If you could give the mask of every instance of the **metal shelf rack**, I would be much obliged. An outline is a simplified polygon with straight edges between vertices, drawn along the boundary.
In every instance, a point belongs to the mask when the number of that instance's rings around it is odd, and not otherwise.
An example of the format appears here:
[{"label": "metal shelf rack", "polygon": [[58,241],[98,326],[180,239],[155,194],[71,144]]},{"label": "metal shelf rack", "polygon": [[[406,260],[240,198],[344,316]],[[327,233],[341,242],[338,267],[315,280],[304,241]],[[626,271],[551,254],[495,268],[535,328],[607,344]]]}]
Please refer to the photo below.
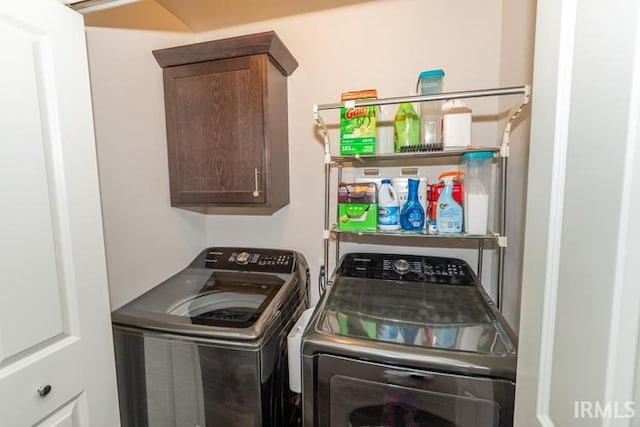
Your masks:
[{"label": "metal shelf rack", "polygon": [[[364,100],[355,100],[329,104],[314,104],[313,109],[314,118],[324,139],[325,185],[324,208],[324,228],[323,232],[325,272],[322,285],[327,286],[330,275],[328,270],[329,262],[330,240],[335,240],[335,260],[337,264],[340,254],[340,235],[375,236],[387,236],[403,238],[470,239],[478,241],[478,261],[477,274],[480,279],[482,275],[482,260],[485,240],[496,240],[498,248],[498,276],[496,305],[500,310],[504,283],[504,274],[505,252],[507,246],[506,225],[506,202],[507,172],[511,127],[514,121],[530,101],[530,85],[513,87],[412,96]],[[412,232],[364,232],[342,231],[330,223],[330,211],[331,167],[335,164],[338,168],[338,183],[342,178],[342,169],[345,164],[355,167],[363,167],[373,165],[383,165],[389,161],[398,162],[409,160],[428,163],[429,159],[444,157],[459,157],[466,153],[475,151],[493,151],[500,159],[500,175],[498,207],[499,223],[497,231],[483,236],[470,236],[463,233],[452,235],[423,234]],[[521,102],[510,111],[500,145],[487,147],[470,146],[465,149],[420,152],[346,156],[335,156],[331,154],[331,143],[328,130],[320,111],[367,106],[392,105],[406,103],[502,96],[507,95],[522,95]]]}]

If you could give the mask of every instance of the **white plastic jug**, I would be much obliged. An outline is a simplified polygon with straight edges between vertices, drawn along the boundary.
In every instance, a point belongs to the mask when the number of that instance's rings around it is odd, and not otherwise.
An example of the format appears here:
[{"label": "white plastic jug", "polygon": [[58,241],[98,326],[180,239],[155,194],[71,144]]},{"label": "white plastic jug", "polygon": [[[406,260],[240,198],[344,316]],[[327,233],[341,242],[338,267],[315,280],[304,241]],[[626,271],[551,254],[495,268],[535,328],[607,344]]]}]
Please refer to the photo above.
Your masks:
[{"label": "white plastic jug", "polygon": [[443,121],[442,138],[444,148],[459,148],[471,145],[471,133],[472,111],[463,101],[455,100],[447,101],[443,106],[442,110],[443,114]]},{"label": "white plastic jug", "polygon": [[378,227],[380,230],[387,231],[396,230],[400,229],[400,203],[398,194],[391,184],[391,180],[383,178],[378,195]]}]

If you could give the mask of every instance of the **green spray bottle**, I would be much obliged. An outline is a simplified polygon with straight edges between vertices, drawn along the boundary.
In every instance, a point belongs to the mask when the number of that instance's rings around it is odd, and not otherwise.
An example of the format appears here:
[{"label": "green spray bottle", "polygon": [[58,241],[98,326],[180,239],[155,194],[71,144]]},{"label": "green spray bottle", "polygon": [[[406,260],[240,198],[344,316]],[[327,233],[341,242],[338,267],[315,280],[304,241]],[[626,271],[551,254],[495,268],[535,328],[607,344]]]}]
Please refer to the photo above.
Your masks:
[{"label": "green spray bottle", "polygon": [[419,133],[419,118],[416,111],[411,103],[401,103],[399,107],[394,119],[394,151],[398,153],[403,152],[411,151],[419,145],[420,138]]}]

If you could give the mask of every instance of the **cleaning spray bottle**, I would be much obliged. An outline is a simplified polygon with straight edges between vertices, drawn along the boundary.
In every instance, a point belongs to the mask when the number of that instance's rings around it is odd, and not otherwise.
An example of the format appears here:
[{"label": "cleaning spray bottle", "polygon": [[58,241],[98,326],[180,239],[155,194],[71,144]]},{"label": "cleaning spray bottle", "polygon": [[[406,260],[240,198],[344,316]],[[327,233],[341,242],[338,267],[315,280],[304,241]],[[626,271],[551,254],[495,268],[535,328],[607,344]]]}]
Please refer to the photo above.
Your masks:
[{"label": "cleaning spray bottle", "polygon": [[437,201],[436,228],[437,233],[445,234],[450,233],[459,233],[462,231],[463,213],[462,207],[453,199],[453,180],[461,175],[460,172],[444,172],[438,178],[444,183],[444,187]]},{"label": "cleaning spray bottle", "polygon": [[425,224],[425,212],[418,198],[418,192],[420,181],[417,179],[408,178],[408,194],[406,203],[403,206],[400,215],[400,223],[403,230],[416,231],[422,232]]}]

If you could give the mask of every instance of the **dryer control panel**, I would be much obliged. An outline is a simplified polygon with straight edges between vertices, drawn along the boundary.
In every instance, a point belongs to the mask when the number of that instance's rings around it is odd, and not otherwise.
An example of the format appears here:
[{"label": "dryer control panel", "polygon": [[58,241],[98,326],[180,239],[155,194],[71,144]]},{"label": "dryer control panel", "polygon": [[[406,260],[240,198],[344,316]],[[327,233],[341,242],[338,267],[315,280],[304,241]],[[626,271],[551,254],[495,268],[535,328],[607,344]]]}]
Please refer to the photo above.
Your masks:
[{"label": "dryer control panel", "polygon": [[362,253],[349,253],[344,256],[335,275],[341,276],[387,280],[395,280],[456,285],[474,285],[477,279],[470,267],[464,260],[446,257]]},{"label": "dryer control panel", "polygon": [[203,265],[199,267],[226,270],[261,272],[287,274],[291,274],[295,266],[295,252],[271,249],[237,248],[223,247],[225,248],[209,248],[204,251]]}]

